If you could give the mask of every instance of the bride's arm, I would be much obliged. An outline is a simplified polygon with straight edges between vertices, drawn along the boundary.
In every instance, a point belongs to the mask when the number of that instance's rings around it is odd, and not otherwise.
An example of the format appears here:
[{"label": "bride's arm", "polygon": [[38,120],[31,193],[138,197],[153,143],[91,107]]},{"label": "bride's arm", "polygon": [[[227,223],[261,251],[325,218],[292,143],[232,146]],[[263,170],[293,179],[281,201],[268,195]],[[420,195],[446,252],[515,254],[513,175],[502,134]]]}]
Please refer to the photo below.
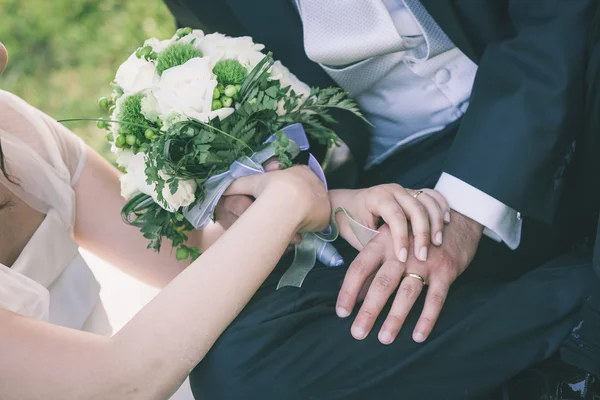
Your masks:
[{"label": "bride's arm", "polygon": [[295,232],[318,230],[327,225],[330,208],[325,192],[315,176],[303,166],[249,179],[239,184],[251,185],[258,198],[251,208],[211,247],[167,286],[115,336],[108,338],[56,326],[22,317],[0,309],[0,391],[3,400],[38,399],[52,400],[121,399],[167,399],[207,352],[220,334],[241,310],[277,262]]},{"label": "bride's arm", "polygon": [[[95,152],[88,148],[86,162],[79,178],[74,187],[76,198],[75,238],[80,245],[111,264],[131,275],[156,287],[163,287],[185,268],[190,262],[177,262],[169,240],[164,240],[160,254],[147,249],[148,242],[136,227],[129,226],[121,220],[121,209],[126,202],[120,195],[119,171],[103,159]],[[188,235],[190,239],[190,246],[199,246],[203,252],[225,231],[217,224],[213,224],[204,230],[192,232]]]}]

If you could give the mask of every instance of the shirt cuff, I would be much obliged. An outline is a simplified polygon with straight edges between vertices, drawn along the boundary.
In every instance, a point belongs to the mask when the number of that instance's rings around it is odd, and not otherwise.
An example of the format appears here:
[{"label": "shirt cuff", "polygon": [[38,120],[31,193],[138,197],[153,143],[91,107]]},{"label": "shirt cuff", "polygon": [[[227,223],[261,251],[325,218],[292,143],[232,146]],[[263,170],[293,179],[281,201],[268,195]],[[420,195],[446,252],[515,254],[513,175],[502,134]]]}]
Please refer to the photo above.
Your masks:
[{"label": "shirt cuff", "polygon": [[466,216],[476,221],[485,227],[484,234],[489,237],[499,242],[503,242],[512,250],[516,249],[519,245],[521,239],[522,223],[522,219],[520,213],[478,189],[459,179],[447,173],[443,173],[438,182],[435,188],[438,191],[446,198],[450,206],[453,210]]}]

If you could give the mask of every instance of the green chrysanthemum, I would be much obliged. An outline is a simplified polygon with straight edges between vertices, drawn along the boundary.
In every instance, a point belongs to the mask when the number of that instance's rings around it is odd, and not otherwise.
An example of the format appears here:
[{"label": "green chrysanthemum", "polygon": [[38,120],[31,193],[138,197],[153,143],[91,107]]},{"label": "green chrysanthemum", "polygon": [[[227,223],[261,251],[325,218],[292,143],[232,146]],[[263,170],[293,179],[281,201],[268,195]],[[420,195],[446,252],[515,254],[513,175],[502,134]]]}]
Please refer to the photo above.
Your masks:
[{"label": "green chrysanthemum", "polygon": [[248,73],[247,69],[241,65],[238,61],[234,60],[222,60],[217,63],[213,69],[213,72],[216,76],[219,83],[223,85],[235,85],[242,84],[246,78]]},{"label": "green chrysanthemum", "polygon": [[181,65],[194,58],[203,56],[202,52],[189,43],[183,43],[177,42],[166,48],[162,53],[158,55],[157,62],[157,71],[160,76],[167,69]]},{"label": "green chrysanthemum", "polygon": [[139,138],[143,138],[146,128],[141,126],[149,125],[149,121],[147,121],[141,112],[141,103],[143,96],[142,94],[135,94],[124,99],[123,103],[121,104],[117,119],[120,121],[143,125],[139,126],[130,124],[120,124],[119,133],[125,136],[134,135]]}]

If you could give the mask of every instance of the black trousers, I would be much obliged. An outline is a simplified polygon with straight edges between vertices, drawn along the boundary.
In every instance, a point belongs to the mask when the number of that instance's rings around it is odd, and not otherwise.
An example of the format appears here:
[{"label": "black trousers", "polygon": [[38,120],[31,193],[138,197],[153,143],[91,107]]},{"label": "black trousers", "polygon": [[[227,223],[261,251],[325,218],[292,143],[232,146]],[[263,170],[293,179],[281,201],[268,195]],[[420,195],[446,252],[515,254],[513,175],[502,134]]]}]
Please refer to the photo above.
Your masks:
[{"label": "black trousers", "polygon": [[[588,257],[573,254],[540,266],[555,255],[551,229],[537,229],[531,224],[531,237],[523,239],[524,249],[512,253],[503,245],[484,238],[471,266],[453,285],[439,320],[428,341],[420,345],[412,341],[411,335],[423,304],[423,295],[416,303],[396,341],[388,346],[378,343],[376,333],[372,333],[363,341],[354,340],[349,333],[353,318],[341,319],[335,315],[336,298],[347,267],[357,253],[340,239],[336,244],[346,261],[346,267],[332,268],[317,264],[300,288],[275,289],[279,279],[292,260],[286,256],[249,303],[190,376],[192,389],[197,399],[453,399],[482,398],[505,380],[527,367],[552,355],[577,321],[581,302],[593,276]],[[365,176],[365,185],[396,181],[410,188],[433,186],[439,176],[455,128],[451,127],[445,131],[404,149],[390,161]],[[373,331],[377,333],[383,321],[381,317]]]}]

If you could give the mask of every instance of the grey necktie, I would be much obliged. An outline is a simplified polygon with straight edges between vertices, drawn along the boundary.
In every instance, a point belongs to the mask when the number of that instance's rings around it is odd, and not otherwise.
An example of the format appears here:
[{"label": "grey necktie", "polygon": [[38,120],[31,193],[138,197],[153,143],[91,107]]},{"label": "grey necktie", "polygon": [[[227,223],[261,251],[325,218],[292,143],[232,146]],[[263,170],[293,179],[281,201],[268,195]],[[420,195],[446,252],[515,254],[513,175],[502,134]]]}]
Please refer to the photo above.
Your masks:
[{"label": "grey necktie", "polygon": [[298,0],[299,10],[303,20],[305,49],[310,59],[321,64],[332,66],[342,66],[372,57],[407,50],[407,43],[400,35],[383,1],[379,0],[370,1],[360,0],[331,1],[325,0]]}]

